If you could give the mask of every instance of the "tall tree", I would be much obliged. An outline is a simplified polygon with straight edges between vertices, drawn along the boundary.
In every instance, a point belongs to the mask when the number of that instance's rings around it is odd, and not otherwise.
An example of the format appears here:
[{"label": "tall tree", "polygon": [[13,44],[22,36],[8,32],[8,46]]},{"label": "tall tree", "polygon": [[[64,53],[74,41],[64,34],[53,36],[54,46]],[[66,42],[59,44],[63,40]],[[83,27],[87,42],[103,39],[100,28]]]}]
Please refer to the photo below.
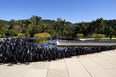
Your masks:
[{"label": "tall tree", "polygon": [[85,23],[83,22],[79,24],[79,29],[78,33],[81,33],[85,35],[87,34],[86,31]]},{"label": "tall tree", "polygon": [[42,24],[43,26],[42,18],[37,16],[34,16],[34,14],[31,18],[31,20],[34,26],[41,25]]},{"label": "tall tree", "polygon": [[0,28],[4,27],[4,23],[1,19],[0,22]]},{"label": "tall tree", "polygon": [[67,32],[66,29],[66,21],[64,19],[61,24],[62,25],[61,29],[62,33],[63,38],[66,32]]},{"label": "tall tree", "polygon": [[87,29],[88,33],[90,34],[97,33],[97,30],[96,21],[92,21],[89,25]]},{"label": "tall tree", "polygon": [[29,20],[25,20],[23,23],[24,26],[23,33],[25,33],[26,37],[29,37],[29,26],[31,25],[31,21]]},{"label": "tall tree", "polygon": [[25,20],[23,23],[25,28],[28,29],[29,29],[29,24],[31,24],[31,21],[29,20]]},{"label": "tall tree", "polygon": [[15,20],[13,19],[9,21],[9,25],[10,25],[9,29],[12,29],[15,25]]},{"label": "tall tree", "polygon": [[55,36],[60,37],[61,37],[61,22],[62,22],[61,18],[57,18],[57,20],[54,25],[54,29],[56,30],[56,34],[58,35]]},{"label": "tall tree", "polygon": [[116,33],[115,34],[116,31],[111,27],[109,27],[108,31],[107,32],[108,36],[109,34],[110,40]]},{"label": "tall tree", "polygon": [[101,33],[99,34],[103,33],[104,27],[104,22],[103,18],[99,18],[96,20],[96,24],[98,31],[99,29],[98,33]]}]

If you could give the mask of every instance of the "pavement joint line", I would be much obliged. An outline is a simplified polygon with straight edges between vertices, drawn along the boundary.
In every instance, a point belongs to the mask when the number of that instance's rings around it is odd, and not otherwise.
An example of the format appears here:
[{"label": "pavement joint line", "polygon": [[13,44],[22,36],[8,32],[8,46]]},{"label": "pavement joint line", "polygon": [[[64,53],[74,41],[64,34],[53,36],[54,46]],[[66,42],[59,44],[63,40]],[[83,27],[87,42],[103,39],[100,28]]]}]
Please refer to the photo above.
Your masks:
[{"label": "pavement joint line", "polygon": [[[98,65],[105,71],[109,73],[112,77],[114,77],[110,72],[105,69],[109,69],[109,68],[105,68],[100,65],[93,60],[88,56],[87,56],[90,60],[94,62]],[[110,68],[110,69],[111,69],[112,68]]]},{"label": "pavement joint line", "polygon": [[50,61],[49,63],[49,67],[48,65],[46,77],[48,76],[49,69],[50,65]]},{"label": "pavement joint line", "polygon": [[23,77],[25,77],[28,72],[31,68],[31,67],[33,64],[33,62],[25,73]]},{"label": "pavement joint line", "polygon": [[47,72],[46,77],[48,76],[49,69],[47,69]]},{"label": "pavement joint line", "polygon": [[84,66],[78,59],[79,58],[76,58],[79,62],[81,64],[91,77],[93,77],[91,74]]},{"label": "pavement joint line", "polygon": [[106,68],[104,68],[93,60],[88,56],[87,56],[90,60],[94,62],[102,68],[104,69]]},{"label": "pavement joint line", "polygon": [[68,70],[67,65],[65,59],[67,58],[64,58],[64,60],[67,72],[69,77],[70,77],[69,71]]},{"label": "pavement joint line", "polygon": [[[109,75],[112,75],[114,77],[110,72],[106,70],[108,68],[102,68],[107,72],[111,74]],[[105,60],[103,59],[105,58],[103,58],[97,54],[95,54],[96,56],[101,57],[101,59]],[[112,64],[110,63],[112,65],[114,64]],[[109,63],[108,63],[108,64],[109,64]]]}]

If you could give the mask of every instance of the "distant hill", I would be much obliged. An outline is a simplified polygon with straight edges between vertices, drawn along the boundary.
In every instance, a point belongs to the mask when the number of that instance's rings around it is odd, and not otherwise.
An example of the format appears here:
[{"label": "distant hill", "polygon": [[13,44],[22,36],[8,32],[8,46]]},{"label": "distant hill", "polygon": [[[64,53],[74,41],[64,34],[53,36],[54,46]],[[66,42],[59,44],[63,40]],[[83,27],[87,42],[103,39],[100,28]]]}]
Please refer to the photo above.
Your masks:
[{"label": "distant hill", "polygon": [[45,23],[50,24],[54,24],[55,22],[55,20],[51,20],[45,19],[47,20],[42,20],[44,24]]},{"label": "distant hill", "polygon": [[112,27],[116,26],[116,20],[104,20],[105,25],[107,26],[111,26]]},{"label": "distant hill", "polygon": [[4,20],[0,20],[1,21],[5,24],[3,25],[8,25],[8,21]]},{"label": "distant hill", "polygon": [[[116,26],[116,20],[115,19],[113,20],[104,20],[105,27],[106,26],[112,26],[110,27]],[[42,20],[43,22],[44,23],[52,25],[56,22],[55,20],[45,19]],[[69,26],[79,26],[80,22],[78,23],[76,23],[66,22],[66,25]],[[4,20],[0,20],[1,21],[6,25],[8,25],[9,21]],[[87,26],[88,26],[90,22],[84,22],[86,27]],[[25,21],[23,20],[22,20],[20,21]]]},{"label": "distant hill", "polygon": [[[44,23],[51,24],[51,25],[55,23],[56,21],[55,20],[46,19],[42,20],[43,22]],[[75,25],[70,22],[66,22],[66,25],[68,26],[72,26]]]}]

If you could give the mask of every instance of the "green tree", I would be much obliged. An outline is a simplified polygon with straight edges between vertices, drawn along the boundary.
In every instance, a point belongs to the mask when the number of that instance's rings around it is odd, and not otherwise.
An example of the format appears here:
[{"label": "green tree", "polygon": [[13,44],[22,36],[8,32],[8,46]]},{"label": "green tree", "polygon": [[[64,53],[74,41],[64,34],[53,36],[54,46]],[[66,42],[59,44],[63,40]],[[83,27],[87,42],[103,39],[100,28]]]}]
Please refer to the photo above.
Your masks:
[{"label": "green tree", "polygon": [[109,36],[111,40],[112,38],[116,33],[115,34],[116,31],[111,27],[110,26],[107,32],[107,33]]},{"label": "green tree", "polygon": [[94,33],[97,33],[96,21],[92,21],[87,28],[87,33],[90,35]]},{"label": "green tree", "polygon": [[75,30],[75,37],[76,35],[77,34],[79,34],[77,33],[86,35],[86,28],[84,22],[80,23],[77,27],[76,25],[74,32]]},{"label": "green tree", "polygon": [[42,18],[37,16],[34,16],[34,14],[31,18],[31,20],[34,26],[41,25],[43,25]]},{"label": "green tree", "polygon": [[54,30],[55,30],[58,37],[61,37],[65,35],[64,32],[65,34],[65,28],[66,24],[65,20],[61,20],[61,18],[57,18],[57,20],[54,25]]},{"label": "green tree", "polygon": [[4,27],[4,24],[2,20],[0,20],[0,28]]},{"label": "green tree", "polygon": [[11,29],[7,31],[7,35],[12,36],[16,36],[18,34],[15,30]]},{"label": "green tree", "polygon": [[24,28],[22,32],[26,35],[24,36],[28,37],[31,35],[29,33],[31,22],[30,20],[26,20],[23,22],[24,26],[23,24]]},{"label": "green tree", "polygon": [[24,23],[24,28],[29,29],[29,24],[30,26],[31,22],[30,20],[26,20],[22,23]]},{"label": "green tree", "polygon": [[98,31],[100,34],[103,33],[104,29],[104,22],[103,18],[98,18],[96,21],[96,26],[98,30]]},{"label": "green tree", "polygon": [[15,25],[15,20],[13,19],[9,21],[9,25],[10,25],[9,29],[12,29]]},{"label": "green tree", "polygon": [[64,19],[61,24],[62,25],[61,28],[61,33],[64,38],[65,34],[66,32],[67,34],[66,27],[66,21]]}]

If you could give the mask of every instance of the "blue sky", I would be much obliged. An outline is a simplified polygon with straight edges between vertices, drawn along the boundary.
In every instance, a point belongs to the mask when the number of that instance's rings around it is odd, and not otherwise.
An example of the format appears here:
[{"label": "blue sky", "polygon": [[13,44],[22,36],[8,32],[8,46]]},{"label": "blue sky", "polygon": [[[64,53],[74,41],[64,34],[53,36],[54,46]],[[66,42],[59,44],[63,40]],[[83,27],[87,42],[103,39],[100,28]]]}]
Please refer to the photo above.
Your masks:
[{"label": "blue sky", "polygon": [[71,21],[69,22],[75,23],[84,21],[85,22],[89,22],[98,18],[102,17],[104,19],[108,19],[106,20],[112,19],[116,19],[116,0],[0,0],[0,19],[6,20],[10,21],[9,20],[13,19],[17,20],[22,19],[27,19],[31,17],[33,15],[41,16],[43,20],[44,19],[47,19],[56,20],[58,17],[66,20],[67,21]]}]

